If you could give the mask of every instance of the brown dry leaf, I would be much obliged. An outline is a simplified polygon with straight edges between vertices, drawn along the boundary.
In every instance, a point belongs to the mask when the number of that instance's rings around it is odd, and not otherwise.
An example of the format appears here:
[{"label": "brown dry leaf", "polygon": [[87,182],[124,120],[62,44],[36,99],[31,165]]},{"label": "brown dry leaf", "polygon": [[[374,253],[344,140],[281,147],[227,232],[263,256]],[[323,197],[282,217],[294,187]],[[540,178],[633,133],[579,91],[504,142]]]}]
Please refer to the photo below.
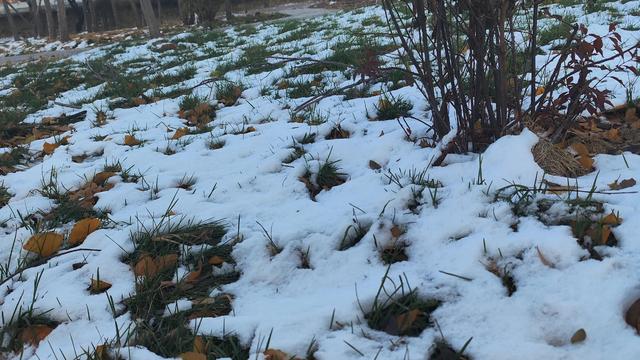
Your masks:
[{"label": "brown dry leaf", "polygon": [[189,129],[188,127],[185,127],[177,129],[172,137],[173,140],[175,140],[179,139],[184,136],[189,134]]},{"label": "brown dry leaf", "polygon": [[180,358],[183,360],[207,360],[207,356],[205,354],[194,352],[187,352],[180,354]]},{"label": "brown dry leaf", "polygon": [[54,330],[51,327],[46,325],[31,325],[21,330],[20,335],[20,339],[23,343],[27,343],[36,346]]},{"label": "brown dry leaf", "polygon": [[375,170],[381,169],[381,165],[376,162],[370,159],[369,164],[370,169]]},{"label": "brown dry leaf", "polygon": [[250,126],[246,128],[244,132],[245,134],[249,133],[257,131],[256,130],[256,128],[252,126]]},{"label": "brown dry leaf", "polygon": [[96,173],[93,178],[92,182],[97,185],[102,185],[111,177],[115,175],[115,173],[113,172],[108,172],[104,171],[102,172]]},{"label": "brown dry leaf", "polygon": [[385,332],[394,335],[401,335],[405,333],[412,327],[416,320],[422,313],[421,310],[413,309],[391,318],[385,327]]},{"label": "brown dry leaf", "polygon": [[137,276],[142,276],[153,277],[158,271],[156,264],[152,258],[148,255],[145,255],[135,264],[134,269],[134,274]]},{"label": "brown dry leaf", "polygon": [[205,343],[202,337],[200,336],[195,336],[194,341],[193,348],[193,352],[200,354],[206,354],[206,350]]},{"label": "brown dry leaf", "polygon": [[79,221],[74,225],[69,236],[68,242],[71,246],[78,245],[84,242],[88,235],[97,230],[100,226],[100,220],[96,218],[87,218]]},{"label": "brown dry leaf", "polygon": [[614,142],[621,142],[622,140],[619,129],[617,128],[613,128],[609,130],[604,134],[607,140]]},{"label": "brown dry leaf", "polygon": [[106,344],[102,344],[97,346],[94,351],[95,359],[100,360],[109,360],[108,347]]},{"label": "brown dry leaf", "polygon": [[265,355],[265,360],[287,360],[292,359],[290,358],[292,357],[280,350],[274,349],[266,349],[263,354]]},{"label": "brown dry leaf", "polygon": [[545,87],[544,86],[540,86],[536,88],[536,93],[535,91],[536,96],[540,96],[540,95],[544,94],[545,90]]},{"label": "brown dry leaf", "polygon": [[218,313],[212,310],[204,310],[200,311],[197,311],[193,312],[187,316],[187,320],[192,320],[196,319],[209,317],[213,318],[214,317],[218,317],[219,315]]},{"label": "brown dry leaf", "polygon": [[124,144],[130,146],[136,146],[141,144],[141,141],[137,139],[132,135],[127,134],[124,139]]},{"label": "brown dry leaf", "polygon": [[91,279],[91,284],[89,288],[90,292],[94,294],[101,293],[105,292],[106,291],[112,287],[112,284],[105,281],[95,279]]},{"label": "brown dry leaf", "polygon": [[622,223],[622,219],[616,214],[613,212],[602,218],[601,223],[607,225],[611,225],[616,226],[621,224]]},{"label": "brown dry leaf", "polygon": [[546,258],[539,248],[539,247],[536,246],[536,250],[539,258],[544,265],[551,268],[554,268],[554,264]]},{"label": "brown dry leaf", "polygon": [[390,230],[392,237],[397,238],[401,236],[404,232],[403,231],[398,225],[394,225]]},{"label": "brown dry leaf", "polygon": [[212,256],[208,261],[209,264],[215,266],[219,266],[223,264],[224,263],[224,259],[222,257],[215,255],[217,256]]},{"label": "brown dry leaf", "polygon": [[586,340],[587,335],[585,330],[581,328],[574,333],[570,340],[572,344],[574,344],[582,342],[585,340]]},{"label": "brown dry leaf", "polygon": [[625,319],[626,323],[636,329],[637,333],[640,334],[640,299],[638,299],[628,308],[625,314]]},{"label": "brown dry leaf", "polygon": [[580,143],[575,143],[571,145],[571,146],[576,153],[582,157],[589,157],[589,152],[587,148],[584,144]]},{"label": "brown dry leaf", "polygon": [[60,144],[56,143],[51,144],[47,142],[46,141],[43,145],[43,150],[42,150],[44,154],[49,155],[53,154],[54,150],[60,146]]},{"label": "brown dry leaf", "polygon": [[36,253],[42,257],[47,257],[53,254],[58,251],[61,247],[63,242],[64,237],[62,235],[52,232],[46,232],[33,235],[23,246],[23,250],[24,249],[31,252]]},{"label": "brown dry leaf", "polygon": [[602,228],[601,232],[601,236],[600,243],[604,245],[606,245],[610,236],[611,236],[611,227],[608,225],[603,225]]},{"label": "brown dry leaf", "polygon": [[197,270],[189,272],[185,277],[184,280],[187,283],[192,283],[197,282],[202,272],[202,264],[200,264]]},{"label": "brown dry leaf", "polygon": [[614,181],[614,182],[609,184],[610,189],[613,190],[619,190],[635,186],[637,181],[633,178],[629,178],[618,182],[618,180]]},{"label": "brown dry leaf", "polygon": [[589,170],[591,170],[593,167],[594,161],[590,156],[586,155],[580,155],[578,159],[578,161],[584,169]]},{"label": "brown dry leaf", "polygon": [[167,254],[169,255],[165,255],[157,257],[154,261],[158,272],[160,272],[173,267],[177,264],[178,256],[177,254]]}]

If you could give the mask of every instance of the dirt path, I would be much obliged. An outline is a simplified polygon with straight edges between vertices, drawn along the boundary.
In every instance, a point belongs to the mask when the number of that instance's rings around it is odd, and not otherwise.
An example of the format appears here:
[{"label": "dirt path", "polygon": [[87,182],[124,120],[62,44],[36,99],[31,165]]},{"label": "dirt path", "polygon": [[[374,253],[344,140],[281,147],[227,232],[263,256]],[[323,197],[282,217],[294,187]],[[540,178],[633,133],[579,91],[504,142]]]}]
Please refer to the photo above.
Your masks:
[{"label": "dirt path", "polygon": [[[313,7],[314,3],[292,3],[261,9],[258,12],[265,13],[280,13],[288,15],[287,19],[303,19],[335,13],[339,10],[319,7]],[[40,52],[11,56],[0,56],[0,66],[45,59],[54,60],[66,58],[81,52],[91,49],[90,47],[79,49],[68,49]],[[277,19],[269,22],[281,21],[283,19]]]}]

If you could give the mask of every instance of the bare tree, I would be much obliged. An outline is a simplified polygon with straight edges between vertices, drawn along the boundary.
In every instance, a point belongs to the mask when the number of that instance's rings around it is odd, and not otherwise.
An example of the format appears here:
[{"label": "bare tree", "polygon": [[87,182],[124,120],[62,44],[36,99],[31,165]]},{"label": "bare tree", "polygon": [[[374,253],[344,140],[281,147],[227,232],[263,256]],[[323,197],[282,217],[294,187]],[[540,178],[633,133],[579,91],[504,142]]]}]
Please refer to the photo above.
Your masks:
[{"label": "bare tree", "polygon": [[141,26],[140,16],[138,12],[137,6],[135,2],[135,0],[129,0],[129,3],[133,14],[135,18],[136,24],[136,25],[139,29]]},{"label": "bare tree", "polygon": [[58,20],[58,25],[59,41],[67,41],[71,38],[69,38],[68,26],[66,16],[66,8],[65,4],[63,0],[57,0]]},{"label": "bare tree", "polygon": [[162,7],[161,0],[156,0],[157,16],[158,20],[161,25],[162,22]]},{"label": "bare tree", "polygon": [[10,11],[8,3],[8,0],[3,0],[2,3],[3,3],[4,11],[7,17],[9,24],[10,30],[15,41],[19,39],[16,26],[14,22],[13,16]]},{"label": "bare tree", "polygon": [[111,6],[114,22],[115,29],[120,27],[120,23],[118,13],[116,4],[116,0],[109,0]]},{"label": "bare tree", "polygon": [[227,21],[229,21],[233,19],[232,6],[232,1],[230,0],[225,0],[224,3],[225,16]]},{"label": "bare tree", "polygon": [[158,20],[155,15],[150,0],[140,0],[141,7],[145,21],[149,29],[149,33],[152,38],[159,37],[160,35],[160,28]]},{"label": "bare tree", "polygon": [[88,32],[93,32],[94,30],[94,25],[91,20],[90,11],[89,0],[82,0],[82,9],[84,21],[84,30]]},{"label": "bare tree", "polygon": [[45,12],[47,25],[48,35],[49,40],[54,40],[56,36],[55,26],[53,16],[50,0],[44,0]]}]

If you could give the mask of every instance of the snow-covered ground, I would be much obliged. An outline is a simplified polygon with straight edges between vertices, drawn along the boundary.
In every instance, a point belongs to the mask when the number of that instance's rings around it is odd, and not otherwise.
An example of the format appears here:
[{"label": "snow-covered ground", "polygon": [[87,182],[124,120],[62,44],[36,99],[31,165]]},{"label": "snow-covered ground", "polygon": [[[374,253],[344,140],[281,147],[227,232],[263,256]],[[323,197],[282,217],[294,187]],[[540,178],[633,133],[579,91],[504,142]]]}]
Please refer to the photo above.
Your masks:
[{"label": "snow-covered ground", "polygon": [[[226,65],[241,62],[244,51],[262,43],[279,55],[324,59],[358,31],[384,30],[382,8],[370,7],[304,21],[312,30],[297,37],[301,24],[287,30],[287,22],[225,30],[224,34],[198,44],[189,33],[170,38],[180,46],[158,53],[158,41],[102,46],[74,56],[64,66],[79,66],[107,55],[111,65],[139,62],[148,82],[156,74],[176,74],[188,67],[196,70],[190,78],[160,90],[184,88],[210,101],[217,111],[206,132],[192,125],[188,135],[176,136],[187,124],[180,116],[181,96],[127,108],[107,110],[111,100],[95,97],[106,85],[81,86],[60,94],[43,109],[27,116],[26,122],[41,123],[43,118],[78,112],[67,104],[78,104],[88,117],[63,134],[29,142],[29,152],[36,159],[20,170],[0,177],[12,198],[0,211],[0,259],[2,279],[20,268],[21,259],[35,257],[21,248],[33,235],[33,225],[58,205],[38,190],[54,174],[60,191],[78,190],[109,164],[121,164],[97,198],[94,209],[108,215],[79,248],[100,251],[74,251],[31,268],[0,285],[0,311],[6,325],[18,309],[29,309],[57,325],[37,346],[26,345],[22,354],[5,353],[8,358],[35,359],[85,358],[84,352],[106,343],[125,359],[161,359],[122,334],[141,326],[124,301],[136,294],[136,277],[127,257],[136,251],[133,236],[159,224],[221,220],[228,229],[222,241],[233,245],[232,260],[210,269],[215,275],[239,273],[237,281],[211,287],[208,297],[231,294],[232,313],[220,316],[194,317],[188,325],[196,335],[221,338],[236,336],[253,358],[262,358],[267,337],[270,348],[303,358],[312,343],[314,359],[424,359],[434,355],[435,345],[444,342],[458,351],[473,337],[463,353],[473,359],[635,359],[640,351],[640,336],[625,321],[625,309],[640,296],[640,244],[637,240],[640,212],[637,184],[616,194],[607,185],[619,179],[640,179],[640,155],[595,155],[595,171],[570,182],[586,192],[597,186],[590,200],[603,203],[603,215],[616,211],[622,224],[611,228],[618,246],[595,246],[603,259],[595,261],[577,241],[569,224],[547,220],[575,215],[568,200],[585,200],[587,193],[536,194],[536,198],[555,202],[540,216],[534,201],[519,215],[500,189],[513,184],[538,187],[544,172],[535,162],[531,150],[539,139],[531,130],[501,138],[482,154],[448,155],[442,167],[429,165],[441,153],[438,147],[421,147],[418,141],[409,141],[396,119],[375,121],[380,97],[410,101],[414,117],[424,118],[425,101],[414,86],[373,85],[368,95],[347,100],[340,94],[320,100],[303,122],[292,121],[292,110],[310,98],[291,96],[296,84],[307,83],[326,91],[353,83],[341,70],[301,75],[290,62],[253,74]],[[393,331],[372,330],[369,311],[382,301],[401,284],[422,299],[438,300],[439,305],[429,316],[429,326],[414,336],[396,336]],[[309,182],[318,183],[317,174],[328,162],[338,168],[345,183],[320,190],[313,200],[302,178],[311,173]],[[222,88],[203,84],[214,73],[244,87],[238,102],[224,106],[217,95]],[[581,5],[552,11],[573,13],[595,33],[607,33],[608,13],[583,14]],[[194,269],[185,256],[207,245],[183,246],[174,277],[176,284]],[[623,23],[640,23],[640,16],[629,14],[640,2],[611,3],[624,14]],[[99,278],[113,285],[106,292],[92,295],[88,289],[99,272]],[[164,315],[193,307],[193,297],[168,304]],[[62,249],[67,249],[74,220],[49,230],[67,236]],[[610,82],[615,104],[625,102],[626,87]],[[44,146],[68,136],[68,142],[39,158]],[[15,90],[11,73],[0,80],[3,95]],[[425,125],[407,120],[414,134],[427,133]],[[639,30],[619,30],[629,42],[640,37]],[[573,343],[571,337],[583,328],[587,339]],[[546,175],[548,181],[566,185],[567,179]],[[359,228],[365,236],[350,243]],[[392,64],[395,60],[392,52],[382,58]],[[640,95],[640,81],[630,86]],[[133,67],[125,76],[140,76]],[[504,281],[513,281],[516,289],[509,289]],[[136,182],[122,175],[140,175]],[[141,143],[131,146],[131,136]],[[380,36],[380,45],[390,44]]]}]

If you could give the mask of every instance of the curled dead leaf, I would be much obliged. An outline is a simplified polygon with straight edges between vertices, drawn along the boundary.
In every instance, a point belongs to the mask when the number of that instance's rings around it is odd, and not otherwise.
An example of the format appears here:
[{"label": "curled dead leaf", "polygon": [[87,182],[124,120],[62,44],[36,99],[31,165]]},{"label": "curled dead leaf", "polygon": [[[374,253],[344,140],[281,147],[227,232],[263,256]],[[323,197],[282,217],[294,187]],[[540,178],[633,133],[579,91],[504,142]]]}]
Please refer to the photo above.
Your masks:
[{"label": "curled dead leaf", "polygon": [[188,127],[185,127],[177,129],[172,137],[173,140],[175,140],[179,139],[184,136],[189,134],[189,129]]},{"label": "curled dead leaf", "polygon": [[91,279],[91,284],[89,288],[89,291],[93,294],[103,293],[112,287],[112,284],[98,279]]},{"label": "curled dead leaf", "polygon": [[157,274],[158,270],[156,265],[153,259],[149,255],[145,255],[138,260],[134,267],[134,272],[136,276],[143,276],[152,277]]},{"label": "curled dead leaf", "polygon": [[369,164],[370,169],[374,170],[378,170],[381,169],[381,165],[376,162],[370,159]]},{"label": "curled dead leaf", "polygon": [[53,152],[61,145],[57,143],[50,144],[52,143],[45,142],[43,145],[43,150],[42,150],[44,154],[49,155],[53,154]]},{"label": "curled dead leaf", "polygon": [[574,333],[570,340],[572,344],[574,344],[582,342],[585,340],[586,340],[587,335],[585,330],[581,328]]},{"label": "curled dead leaf", "polygon": [[142,142],[134,137],[133,135],[127,134],[124,139],[124,144],[130,146],[136,146],[141,144]]},{"label": "curled dead leaf", "polygon": [[27,343],[33,346],[36,346],[53,331],[53,328],[47,325],[31,325],[21,330],[19,338],[23,343]]},{"label": "curled dead leaf", "polygon": [[58,251],[61,247],[63,242],[64,237],[62,235],[52,232],[46,232],[33,235],[23,246],[23,249],[37,254],[42,257],[47,257],[53,254]]},{"label": "curled dead leaf", "polygon": [[620,218],[618,214],[611,212],[611,213],[601,219],[601,223],[605,225],[609,225],[616,226],[621,224],[622,223],[622,219]]},{"label": "curled dead leaf", "polygon": [[627,310],[625,314],[625,322],[634,328],[639,335],[640,333],[640,299],[637,299]]},{"label": "curled dead leaf", "polygon": [[115,173],[113,172],[108,172],[104,171],[102,172],[96,173],[93,178],[92,182],[97,185],[102,185],[111,177],[115,175]]},{"label": "curled dead leaf", "polygon": [[618,180],[614,181],[614,182],[609,184],[609,188],[612,190],[619,190],[635,186],[636,184],[636,180],[632,178],[629,178],[618,182]]},{"label": "curled dead leaf", "polygon": [[97,230],[100,226],[100,220],[96,218],[87,218],[79,221],[74,225],[69,236],[68,242],[72,246],[82,244],[88,236],[88,235]]}]

